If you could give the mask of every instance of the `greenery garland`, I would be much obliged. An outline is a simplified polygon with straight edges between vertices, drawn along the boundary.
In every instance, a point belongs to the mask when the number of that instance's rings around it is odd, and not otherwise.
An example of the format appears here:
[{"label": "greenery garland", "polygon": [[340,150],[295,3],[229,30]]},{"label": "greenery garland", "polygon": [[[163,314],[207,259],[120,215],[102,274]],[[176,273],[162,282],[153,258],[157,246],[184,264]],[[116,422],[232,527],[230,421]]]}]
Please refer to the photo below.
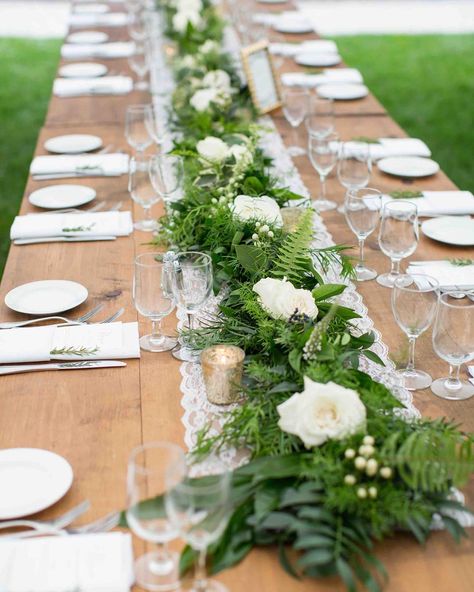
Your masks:
[{"label": "greenery garland", "polygon": [[[379,591],[387,574],[373,553],[373,543],[401,528],[411,531],[421,544],[427,539],[434,515],[457,540],[465,534],[454,511],[467,510],[452,498],[452,488],[464,485],[474,466],[474,438],[445,420],[406,420],[396,410],[403,407],[387,388],[358,369],[360,355],[382,363],[370,349],[375,337],[371,334],[358,335],[352,323],[358,313],[333,303],[346,287],[342,284],[326,284],[323,279],[330,265],[338,265],[343,278],[352,272],[343,246],[315,250],[311,208],[306,209],[293,232],[286,228],[278,208],[300,198],[269,173],[271,162],[257,145],[261,131],[255,124],[256,115],[247,88],[243,88],[231,57],[221,47],[225,23],[210,0],[170,0],[160,2],[173,52],[171,62],[176,82],[169,122],[180,136],[172,151],[185,157],[185,190],[183,200],[172,202],[162,220],[159,241],[183,250],[201,250],[212,256],[216,292],[225,287],[217,315],[188,337],[198,349],[216,343],[234,343],[246,350],[245,401],[229,414],[221,434],[212,437],[205,429],[200,433],[195,454],[201,456],[231,446],[247,446],[252,460],[232,473],[232,516],[224,536],[210,549],[213,573],[238,563],[255,545],[277,545],[281,565],[295,577],[340,575],[349,590],[355,590],[358,580],[370,591]],[[340,408],[353,420],[345,408],[351,405],[359,420],[335,437],[325,435],[320,443],[307,444],[320,434],[309,433],[305,436],[288,426],[293,420],[287,409],[313,396],[344,401]],[[269,284],[286,295],[283,303],[268,300]],[[302,305],[286,315],[281,310],[294,296]],[[194,552],[187,547],[182,557],[183,570],[194,560]],[[163,511],[161,498],[150,501],[152,511]]]}]

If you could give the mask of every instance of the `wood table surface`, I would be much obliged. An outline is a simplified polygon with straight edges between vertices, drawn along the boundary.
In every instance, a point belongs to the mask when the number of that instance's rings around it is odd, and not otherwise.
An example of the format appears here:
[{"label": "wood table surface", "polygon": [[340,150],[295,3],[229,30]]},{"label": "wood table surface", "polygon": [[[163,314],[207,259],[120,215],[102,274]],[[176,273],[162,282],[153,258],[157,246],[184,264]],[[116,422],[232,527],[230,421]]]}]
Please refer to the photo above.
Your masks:
[{"label": "wood table surface", "polygon": [[[71,489],[63,499],[39,516],[54,516],[85,499],[91,500],[92,508],[79,522],[86,522],[115,509],[123,508],[126,502],[125,479],[128,456],[134,446],[150,440],[168,440],[183,445],[183,435],[179,363],[169,353],[157,354],[142,352],[141,360],[127,360],[127,368],[28,374],[2,377],[0,383],[0,447],[38,447],[52,450],[66,457],[74,469],[75,478]],[[126,310],[123,321],[139,320],[141,334],[149,328],[148,322],[138,318],[131,297],[131,283],[134,255],[151,250],[148,233],[135,232],[130,236],[107,242],[12,246],[0,288],[0,317],[3,321],[25,318],[8,310],[3,303],[5,293],[18,284],[39,279],[69,279],[83,283],[89,290],[89,300],[73,313],[78,314],[99,302],[105,303],[103,317],[123,306]],[[446,533],[434,533],[424,549],[407,536],[398,536],[380,545],[379,556],[386,565],[391,577],[387,590],[394,592],[472,592],[474,588],[474,545],[472,536],[458,547]],[[43,140],[64,133],[94,133],[118,150],[129,150],[124,137],[124,112],[127,104],[151,100],[147,94],[134,92],[124,97],[52,98],[45,126],[40,133],[35,154],[44,154]],[[292,579],[279,567],[276,552],[272,549],[255,550],[240,564],[217,577],[231,589],[264,592],[343,591],[344,587],[336,580],[299,582]],[[339,103],[337,109],[337,130],[344,140],[360,135],[404,137],[405,133],[386,113],[372,94],[368,99]],[[403,363],[406,358],[406,340],[394,322],[390,307],[390,291],[371,281],[358,286],[370,315],[395,359]],[[437,398],[427,389],[414,394],[415,403],[425,416],[445,416],[456,420],[467,430],[474,430],[474,399],[462,402],[448,402]],[[134,209],[134,218],[142,214],[129,200],[126,176],[65,181],[89,185],[97,190],[97,199],[112,204],[123,201],[122,209]],[[455,185],[442,173],[408,186],[374,168],[370,185],[386,191],[402,188],[453,189]],[[442,245],[422,236],[413,259],[436,259],[454,256],[472,256],[472,251]],[[446,375],[447,365],[435,356],[428,332],[418,341],[417,357],[418,365],[436,377]],[[323,218],[336,243],[355,244],[342,215],[336,212],[323,213]],[[366,261],[380,272],[388,270],[389,261],[380,251],[373,235],[367,242]],[[310,192],[317,195],[319,181],[307,158],[301,157],[295,161]],[[30,192],[40,187],[64,181],[38,182],[29,178],[20,213],[39,211],[26,200]],[[342,202],[343,190],[333,175],[328,181],[328,196]],[[281,113],[276,111],[273,119],[285,139],[291,132]],[[105,29],[114,40],[127,40],[126,28]],[[129,71],[125,60],[104,60],[115,71]],[[145,546],[134,536],[135,550],[140,554]],[[466,490],[468,500],[474,498],[474,481]],[[255,10],[267,10],[268,5],[254,2]],[[166,321],[167,330],[174,331],[174,319]],[[285,68],[296,71],[297,67],[288,59]],[[153,213],[158,217],[162,211],[158,205]]]}]

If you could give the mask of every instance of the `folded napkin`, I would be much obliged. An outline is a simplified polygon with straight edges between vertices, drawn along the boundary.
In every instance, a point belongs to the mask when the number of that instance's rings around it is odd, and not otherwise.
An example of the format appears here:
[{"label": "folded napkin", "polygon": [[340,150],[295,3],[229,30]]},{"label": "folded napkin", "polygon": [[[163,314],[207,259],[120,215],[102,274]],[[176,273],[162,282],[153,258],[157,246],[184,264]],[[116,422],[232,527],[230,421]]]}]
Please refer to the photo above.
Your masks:
[{"label": "folded napkin", "polygon": [[133,230],[131,212],[110,211],[112,212],[103,212],[76,214],[32,214],[15,217],[10,233],[11,240],[56,237],[60,236],[71,237],[87,237],[128,236]]},{"label": "folded napkin", "polygon": [[428,275],[436,279],[442,288],[465,289],[474,289],[474,265],[459,266],[455,265],[448,261],[439,260],[439,261],[410,262],[407,271],[410,274],[415,274]]},{"label": "folded napkin", "polygon": [[[428,217],[450,215],[474,215],[474,197],[472,193],[468,191],[423,191],[423,197],[413,198],[412,197],[406,199],[416,204],[418,209],[418,216],[424,217]],[[394,198],[389,195],[385,195],[381,198],[384,204]]]},{"label": "folded napkin", "polygon": [[110,58],[127,58],[135,53],[136,47],[133,42],[111,42],[113,43],[93,44],[81,44],[67,43],[62,46],[61,51],[61,57],[68,59],[99,58],[105,59]]},{"label": "folded napkin", "polygon": [[301,86],[310,88],[314,88],[323,84],[352,83],[359,84],[363,83],[363,78],[361,74],[357,69],[349,68],[339,68],[337,69],[324,69],[322,74],[307,74],[299,72],[294,72],[284,73],[281,77],[282,83],[286,86]]},{"label": "folded napkin", "polygon": [[72,27],[87,27],[91,26],[106,27],[120,27],[125,26],[129,23],[129,18],[128,14],[115,12],[116,13],[94,14],[71,14],[69,17],[69,25]]},{"label": "folded napkin", "polygon": [[125,76],[105,76],[107,77],[95,78],[72,79],[66,78],[59,78],[54,81],[53,92],[56,96],[65,97],[74,97],[88,95],[122,95],[127,94],[133,90],[133,82],[132,78]]},{"label": "folded napkin", "polygon": [[337,46],[335,42],[328,40],[314,40],[310,41],[306,41],[301,43],[270,43],[270,53],[289,57],[293,57],[300,53],[308,52],[321,53],[328,54],[326,53],[337,54],[338,52]]},{"label": "folded napkin", "polygon": [[[413,138],[380,138],[378,143],[369,143],[370,153],[372,160],[377,160],[388,157],[397,156],[410,156],[431,157],[431,152],[427,145],[421,140]],[[361,148],[366,149],[366,145],[358,141],[347,142],[346,145],[348,151],[347,154],[351,154],[356,158],[361,152]],[[337,149],[340,143],[334,142],[334,148]]]},{"label": "folded napkin", "polygon": [[0,545],[0,590],[11,592],[61,592],[77,590],[83,592],[128,592],[133,583],[133,555],[131,535],[119,532],[35,538],[24,540],[1,540]]},{"label": "folded napkin", "polygon": [[[0,364],[10,364],[40,362],[46,362],[52,360],[93,360],[139,358],[140,354],[138,322],[126,323],[116,322],[112,323],[81,325],[58,326],[54,325],[11,329],[0,331]],[[69,348],[70,353],[60,353]]]},{"label": "folded napkin", "polygon": [[468,366],[468,371],[471,377],[469,377],[469,381],[474,385],[474,366]]},{"label": "folded napkin", "polygon": [[119,176],[128,172],[129,166],[129,155],[120,153],[115,153],[111,154],[65,155],[48,155],[38,156],[34,158],[30,166],[30,175],[51,174],[66,174],[70,173],[72,177],[79,174],[86,176],[89,174],[102,176]]}]

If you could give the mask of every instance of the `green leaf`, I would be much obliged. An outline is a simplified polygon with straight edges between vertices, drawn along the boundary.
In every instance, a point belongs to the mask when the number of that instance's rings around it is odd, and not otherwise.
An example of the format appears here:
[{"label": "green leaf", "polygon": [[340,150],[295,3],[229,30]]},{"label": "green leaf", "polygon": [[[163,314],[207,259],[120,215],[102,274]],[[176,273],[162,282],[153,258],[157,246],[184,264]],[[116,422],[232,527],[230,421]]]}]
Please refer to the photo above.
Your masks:
[{"label": "green leaf", "polygon": [[304,554],[297,562],[300,567],[304,569],[314,566],[318,566],[323,565],[330,563],[333,559],[333,555],[330,551],[323,549],[312,549]]},{"label": "green leaf", "polygon": [[297,550],[301,550],[311,548],[316,548],[320,547],[325,548],[334,546],[334,539],[329,537],[315,534],[308,534],[302,536],[297,539],[293,546]]},{"label": "green leaf", "polygon": [[345,290],[347,286],[343,284],[324,284],[317,287],[311,292],[316,302],[326,300],[331,297],[341,294]]},{"label": "green leaf", "polygon": [[385,364],[381,358],[374,352],[368,349],[363,351],[364,355],[369,359],[374,362],[382,366],[385,366]]},{"label": "green leaf", "polygon": [[285,392],[296,392],[298,388],[298,387],[297,383],[285,381],[278,384],[271,388],[268,392],[269,395],[272,394],[280,393]]},{"label": "green leaf", "polygon": [[287,553],[284,541],[280,541],[278,548],[279,561],[283,568],[288,574],[297,579],[301,579],[295,568],[293,566],[287,554]]},{"label": "green leaf", "polygon": [[336,568],[339,575],[343,581],[347,588],[348,592],[357,592],[356,582],[354,577],[353,570],[345,560],[340,557],[336,559]]},{"label": "green leaf", "polygon": [[299,373],[301,370],[302,351],[297,349],[293,349],[289,354],[288,359],[288,361],[291,366],[295,371]]},{"label": "green leaf", "polygon": [[256,273],[263,270],[267,264],[267,256],[261,248],[253,245],[237,244],[235,246],[236,255],[240,265],[250,273]]},{"label": "green leaf", "polygon": [[250,176],[245,179],[242,189],[244,194],[251,196],[258,196],[262,194],[264,187],[262,183],[258,178],[254,176]]}]

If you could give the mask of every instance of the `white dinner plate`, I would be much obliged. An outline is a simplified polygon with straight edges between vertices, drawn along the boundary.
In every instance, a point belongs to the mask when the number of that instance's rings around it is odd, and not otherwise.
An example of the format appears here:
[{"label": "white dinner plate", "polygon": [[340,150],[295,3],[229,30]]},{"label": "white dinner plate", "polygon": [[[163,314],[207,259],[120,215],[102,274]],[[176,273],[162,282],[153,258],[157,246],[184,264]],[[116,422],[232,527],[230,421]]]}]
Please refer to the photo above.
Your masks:
[{"label": "white dinner plate", "polygon": [[401,177],[417,178],[430,176],[438,172],[440,168],[438,163],[429,158],[413,156],[409,157],[398,156],[400,157],[389,157],[381,159],[377,162],[377,165],[380,170],[388,174]]},{"label": "white dinner plate", "polygon": [[299,20],[295,20],[289,19],[287,20],[283,17],[276,22],[274,26],[275,30],[281,33],[290,34],[298,34],[309,33],[314,31],[313,25],[309,22],[303,19]]},{"label": "white dinner plate", "polygon": [[108,41],[109,37],[106,33],[98,31],[79,31],[81,32],[76,32],[69,35],[66,40],[68,43],[87,44],[99,44]]},{"label": "white dinner plate", "polygon": [[98,136],[83,134],[71,134],[69,135],[64,135],[51,138],[44,142],[44,148],[50,152],[61,154],[76,154],[96,150],[102,146],[102,139]]},{"label": "white dinner plate", "polygon": [[85,3],[74,6],[73,12],[77,13],[98,14],[102,14],[107,12],[110,10],[108,5],[104,4],[96,3]]},{"label": "white dinner plate", "polygon": [[323,84],[317,87],[317,92],[319,96],[336,100],[351,100],[360,99],[366,97],[369,93],[368,89],[365,85],[356,83],[331,83],[329,84]]},{"label": "white dinner plate", "polygon": [[452,245],[461,246],[474,246],[474,219],[467,216],[443,216],[427,220],[421,224],[421,228],[423,233],[430,238],[434,240]]},{"label": "white dinner plate", "polygon": [[106,66],[100,63],[86,62],[79,62],[62,66],[59,70],[59,76],[67,78],[89,78],[100,77],[106,74],[108,70]]},{"label": "white dinner plate", "polygon": [[71,486],[73,479],[73,471],[70,464],[62,457],[57,454],[47,450],[28,448],[13,448],[0,450],[0,510],[0,520],[23,517],[44,510],[55,503],[64,496]]},{"label": "white dinner plate", "polygon": [[312,67],[324,67],[335,66],[341,62],[341,56],[336,53],[330,53],[316,52],[303,52],[296,55],[294,59],[296,63],[303,66]]},{"label": "white dinner plate", "polygon": [[46,209],[51,209],[70,208],[77,207],[90,202],[96,197],[96,191],[92,188],[87,186],[74,184],[58,184],[44,187],[33,192],[29,196],[29,202],[34,206]]},{"label": "white dinner plate", "polygon": [[53,315],[73,308],[84,302],[88,296],[88,290],[82,285],[76,282],[65,280],[42,280],[28,283],[18,286],[7,293],[5,297],[5,303],[10,309],[24,314],[37,315]]},{"label": "white dinner plate", "polygon": [[283,4],[288,2],[290,0],[257,0],[257,2],[264,4]]}]

